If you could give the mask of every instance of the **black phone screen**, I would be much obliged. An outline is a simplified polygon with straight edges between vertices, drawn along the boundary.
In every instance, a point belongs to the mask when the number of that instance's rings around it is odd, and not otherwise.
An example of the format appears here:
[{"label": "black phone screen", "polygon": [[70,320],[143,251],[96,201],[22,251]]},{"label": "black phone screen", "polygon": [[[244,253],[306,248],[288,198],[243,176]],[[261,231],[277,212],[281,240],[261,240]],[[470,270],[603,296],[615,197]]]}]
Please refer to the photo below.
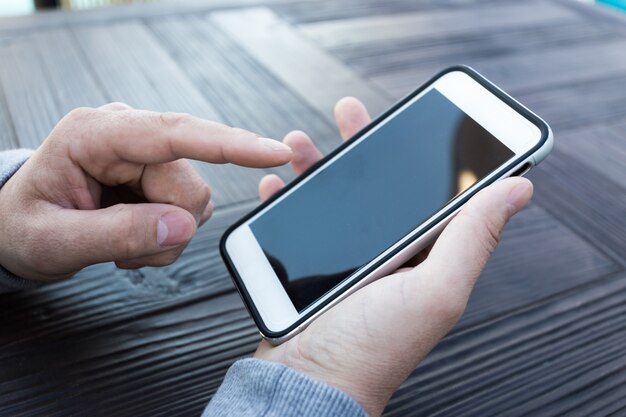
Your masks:
[{"label": "black phone screen", "polygon": [[295,307],[300,312],[343,280],[368,263],[442,208],[447,202],[504,163],[514,155],[512,151],[434,88],[388,121],[375,131],[251,223],[250,228]]}]

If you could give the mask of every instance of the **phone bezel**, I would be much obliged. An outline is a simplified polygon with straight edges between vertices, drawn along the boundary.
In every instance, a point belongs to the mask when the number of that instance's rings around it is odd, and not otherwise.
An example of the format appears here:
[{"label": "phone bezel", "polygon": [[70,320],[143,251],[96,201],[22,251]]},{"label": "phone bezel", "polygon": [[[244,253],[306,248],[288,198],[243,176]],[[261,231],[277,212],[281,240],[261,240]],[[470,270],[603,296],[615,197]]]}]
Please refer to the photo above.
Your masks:
[{"label": "phone bezel", "polygon": [[[244,301],[245,305],[263,336],[270,339],[280,339],[292,332],[346,291],[359,281],[338,290],[330,297],[305,314],[300,314],[298,319],[281,331],[270,330],[266,325],[232,260],[226,247],[226,242],[229,236],[238,228],[290,190],[343,150],[386,119],[393,113],[446,74],[457,71],[463,72],[526,119],[539,129],[541,136],[537,144],[522,154],[516,154],[506,165],[502,165],[498,170],[505,173],[515,168],[520,162],[526,160],[544,146],[550,137],[550,129],[545,122],[471,68],[466,66],[454,66],[445,69],[434,76],[417,89],[402,99],[351,138],[314,165],[276,194],[239,220],[225,231],[220,242],[220,252],[240,294]],[[480,187],[465,193],[462,197],[453,204],[444,208],[425,222],[431,222],[431,227],[426,228],[391,251],[386,256],[359,273],[362,278],[366,277],[413,242],[421,237],[464,204],[470,198],[481,189],[503,177],[494,175]]]}]

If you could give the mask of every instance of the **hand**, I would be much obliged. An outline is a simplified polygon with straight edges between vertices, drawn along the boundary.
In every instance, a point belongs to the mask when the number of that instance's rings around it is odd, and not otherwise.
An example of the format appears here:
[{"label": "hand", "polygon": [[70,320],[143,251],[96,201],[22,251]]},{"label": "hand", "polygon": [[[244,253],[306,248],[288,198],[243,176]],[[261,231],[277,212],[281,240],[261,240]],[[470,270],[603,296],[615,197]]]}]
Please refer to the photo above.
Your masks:
[{"label": "hand", "polygon": [[199,226],[209,218],[212,210],[210,188],[183,157],[213,163],[232,163],[252,167],[260,167],[282,165],[290,160],[292,153],[288,147],[274,140],[259,137],[251,132],[176,113],[159,113],[133,109],[121,103],[112,103],[96,109],[86,108],[76,109],[63,118],[36,152],[0,190],[0,265],[21,277],[47,281],[69,277],[87,265],[114,260],[119,268],[168,265],[178,257]]},{"label": "hand", "polygon": [[[266,342],[261,342],[255,357],[283,363],[300,372],[341,389],[350,395],[372,416],[380,415],[390,397],[416,366],[451,329],[461,316],[475,282],[496,245],[503,228],[511,216],[528,203],[532,194],[532,184],[524,178],[510,178],[489,186],[471,199],[445,229],[428,253],[422,255],[423,262],[415,267],[406,267],[361,289],[318,318],[303,332],[281,345],[273,347]],[[369,123],[370,119],[363,105],[354,98],[344,98],[336,104],[335,113],[341,135],[345,140]],[[303,132],[291,132],[283,141],[294,150],[293,167],[298,175],[322,156],[310,140]],[[277,176],[266,176],[260,183],[260,199],[266,199],[285,185]]]}]

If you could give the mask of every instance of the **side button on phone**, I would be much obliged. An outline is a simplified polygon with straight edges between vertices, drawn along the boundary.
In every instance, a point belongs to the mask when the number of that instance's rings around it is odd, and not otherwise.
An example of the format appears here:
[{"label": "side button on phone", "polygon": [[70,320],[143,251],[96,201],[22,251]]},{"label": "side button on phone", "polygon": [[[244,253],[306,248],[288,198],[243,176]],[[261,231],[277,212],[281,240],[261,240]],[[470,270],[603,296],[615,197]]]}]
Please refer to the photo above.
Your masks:
[{"label": "side button on phone", "polygon": [[532,165],[530,162],[527,162],[524,164],[517,170],[511,174],[511,177],[516,176],[522,176],[524,175],[531,169]]}]

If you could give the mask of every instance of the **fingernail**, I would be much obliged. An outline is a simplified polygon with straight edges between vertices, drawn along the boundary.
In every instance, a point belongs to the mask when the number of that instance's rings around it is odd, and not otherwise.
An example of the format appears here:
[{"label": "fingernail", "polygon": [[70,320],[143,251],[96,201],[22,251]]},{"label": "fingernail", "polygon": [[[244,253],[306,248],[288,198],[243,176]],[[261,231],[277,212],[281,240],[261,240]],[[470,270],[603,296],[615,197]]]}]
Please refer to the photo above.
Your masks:
[{"label": "fingernail", "polygon": [[509,193],[507,197],[506,201],[509,207],[510,215],[514,215],[524,207],[528,202],[532,194],[533,188],[531,183],[527,181],[522,182],[524,183],[519,184],[512,189]]},{"label": "fingernail", "polygon": [[260,143],[273,151],[281,151],[279,152],[291,151],[291,148],[283,143],[273,139],[260,137],[262,138],[258,138],[258,139]]},{"label": "fingernail", "polygon": [[183,244],[190,240],[193,234],[193,228],[189,220],[189,216],[179,212],[170,212],[165,214],[159,219],[157,227],[157,243],[161,246],[174,246]]}]

